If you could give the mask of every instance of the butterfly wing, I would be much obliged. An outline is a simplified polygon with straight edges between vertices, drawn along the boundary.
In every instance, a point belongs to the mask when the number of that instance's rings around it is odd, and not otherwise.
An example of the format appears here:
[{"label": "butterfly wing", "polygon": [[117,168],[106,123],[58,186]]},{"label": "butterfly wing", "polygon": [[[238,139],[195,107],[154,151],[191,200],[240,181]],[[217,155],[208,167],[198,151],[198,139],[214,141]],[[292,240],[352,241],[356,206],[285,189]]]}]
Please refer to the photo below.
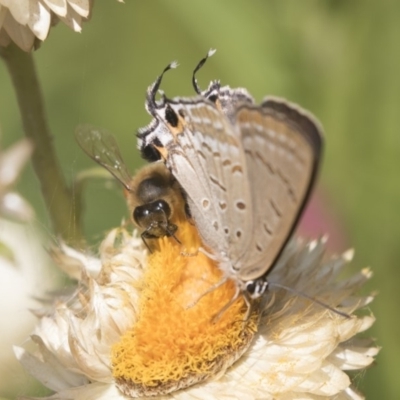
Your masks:
[{"label": "butterfly wing", "polygon": [[240,278],[245,281],[258,278],[266,273],[273,265],[293,232],[311,192],[317,172],[322,150],[322,136],[321,129],[313,117],[299,107],[278,99],[271,98],[264,100],[261,106],[245,105],[238,107],[236,114],[236,123],[241,131],[243,147],[245,152],[250,184],[253,210],[254,228],[246,257],[246,261],[240,271]]},{"label": "butterfly wing", "polygon": [[221,263],[221,269],[228,268],[227,275],[243,281],[249,281],[263,276],[273,265],[290,237],[295,227],[311,191],[319,163],[322,146],[322,135],[319,127],[312,117],[298,107],[277,99],[266,99],[260,106],[256,106],[246,92],[224,88],[219,97],[166,100],[165,96],[161,103],[152,103],[147,107],[155,118],[148,127],[139,131],[139,145],[143,154],[153,154],[153,147],[162,155],[168,167],[185,192],[189,208],[205,246],[228,263]]},{"label": "butterfly wing", "polygon": [[[158,124],[152,123],[148,127],[158,129],[159,133],[153,131],[139,133],[142,147],[147,146],[146,135],[156,144],[155,137],[162,146],[162,151],[166,164],[185,192],[189,208],[204,244],[218,256],[227,257],[235,266],[235,260],[239,259],[246,250],[252,223],[250,191],[244,154],[240,139],[240,133],[214,104],[202,98],[175,99],[164,107],[169,107],[179,119],[178,127],[169,127],[170,133],[168,138],[164,127],[169,125],[167,119]],[[157,112],[161,117],[167,114],[162,110]]]}]

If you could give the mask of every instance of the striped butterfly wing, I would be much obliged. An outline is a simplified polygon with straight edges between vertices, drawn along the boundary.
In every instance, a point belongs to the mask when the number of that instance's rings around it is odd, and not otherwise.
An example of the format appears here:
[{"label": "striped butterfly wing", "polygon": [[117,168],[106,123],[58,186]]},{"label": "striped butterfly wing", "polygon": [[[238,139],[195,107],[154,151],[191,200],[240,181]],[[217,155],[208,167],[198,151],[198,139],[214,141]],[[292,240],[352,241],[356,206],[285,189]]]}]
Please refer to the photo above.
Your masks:
[{"label": "striped butterfly wing", "polygon": [[175,140],[169,142],[166,147],[167,153],[166,164],[185,192],[190,211],[204,244],[219,255],[225,256],[235,264],[235,260],[243,257],[248,245],[252,224],[251,201],[247,170],[245,157],[240,140],[240,132],[228,120],[225,115],[211,103],[203,100],[194,104],[188,100],[182,100],[170,105],[178,115],[184,116],[182,124],[182,132],[176,135]]},{"label": "striped butterfly wing", "polygon": [[298,107],[281,100],[272,98],[265,99],[261,106],[247,105],[239,106],[236,112],[236,123],[240,130],[249,174],[253,210],[254,228],[246,257],[246,261],[238,276],[245,281],[255,279],[263,275],[272,267],[291,235],[304,208],[314,183],[322,151],[322,133],[318,123],[309,114]]}]

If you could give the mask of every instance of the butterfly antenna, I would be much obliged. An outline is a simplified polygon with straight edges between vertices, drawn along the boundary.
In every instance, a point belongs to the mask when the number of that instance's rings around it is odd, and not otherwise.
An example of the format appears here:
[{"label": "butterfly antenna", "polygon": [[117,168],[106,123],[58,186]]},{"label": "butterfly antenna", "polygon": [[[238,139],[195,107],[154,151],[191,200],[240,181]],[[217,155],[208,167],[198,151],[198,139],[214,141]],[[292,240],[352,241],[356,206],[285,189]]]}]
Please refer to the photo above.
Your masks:
[{"label": "butterfly antenna", "polygon": [[200,68],[204,65],[208,58],[212,56],[216,51],[216,49],[210,49],[205,57],[202,59],[200,61],[196,67],[193,72],[192,80],[192,84],[196,93],[200,95],[201,94],[201,90],[199,86],[197,81],[196,74]]},{"label": "butterfly antenna", "polygon": [[177,61],[174,61],[166,66],[161,74],[151,86],[147,89],[146,102],[146,108],[149,113],[153,116],[155,117],[155,110],[161,106],[162,108],[163,104],[157,106],[156,100],[155,98],[158,91],[164,75],[168,70],[176,68],[178,65]]},{"label": "butterfly antenna", "polygon": [[292,288],[277,283],[269,282],[268,281],[268,285],[283,289],[292,293],[296,295],[307,299],[318,304],[319,305],[345,318],[351,319],[350,318],[352,317],[346,313],[340,311],[317,299],[304,293],[298,291]]}]

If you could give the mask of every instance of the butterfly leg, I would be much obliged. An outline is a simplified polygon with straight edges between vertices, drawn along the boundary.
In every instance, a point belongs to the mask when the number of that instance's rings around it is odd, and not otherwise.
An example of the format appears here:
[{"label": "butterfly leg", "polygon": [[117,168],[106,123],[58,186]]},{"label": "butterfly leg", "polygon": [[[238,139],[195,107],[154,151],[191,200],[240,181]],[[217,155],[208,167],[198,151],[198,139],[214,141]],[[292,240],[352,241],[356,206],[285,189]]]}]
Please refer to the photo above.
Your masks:
[{"label": "butterfly leg", "polygon": [[237,287],[234,295],[228,303],[212,318],[212,322],[214,323],[218,322],[218,321],[227,310],[236,302],[239,297],[241,291],[239,287]]},{"label": "butterfly leg", "polygon": [[181,252],[180,254],[185,257],[193,257],[198,255],[198,251],[192,252],[194,253],[182,251]]},{"label": "butterfly leg", "polygon": [[243,297],[247,306],[247,310],[244,318],[244,322],[247,322],[249,319],[253,310],[253,304],[249,295],[246,291],[242,291]]},{"label": "butterfly leg", "polygon": [[210,293],[217,289],[221,286],[227,282],[228,278],[223,278],[217,283],[212,286],[206,291],[198,297],[198,299],[187,307],[186,309],[189,309],[193,307],[204,297]]},{"label": "butterfly leg", "polygon": [[181,252],[182,257],[183,256],[187,256],[190,257],[195,256],[200,252],[207,256],[209,258],[214,261],[218,261],[218,259],[212,254],[206,251],[204,248],[200,247],[199,247],[197,251],[193,253],[183,252]]},{"label": "butterfly leg", "polygon": [[212,260],[215,261],[219,261],[219,259],[214,255],[206,250],[202,247],[201,248],[200,246],[198,251],[202,253]]}]

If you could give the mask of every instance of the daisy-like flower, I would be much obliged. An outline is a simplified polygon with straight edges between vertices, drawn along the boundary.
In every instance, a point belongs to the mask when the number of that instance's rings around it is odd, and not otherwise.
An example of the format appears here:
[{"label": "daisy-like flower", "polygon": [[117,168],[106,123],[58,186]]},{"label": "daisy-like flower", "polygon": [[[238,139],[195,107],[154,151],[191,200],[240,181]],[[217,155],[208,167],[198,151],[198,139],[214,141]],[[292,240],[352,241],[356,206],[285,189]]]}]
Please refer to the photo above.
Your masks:
[{"label": "daisy-like flower", "polygon": [[36,318],[30,310],[40,307],[41,303],[38,299],[43,298],[48,291],[56,289],[59,285],[60,274],[55,274],[47,253],[43,247],[39,233],[31,224],[27,225],[7,220],[0,217],[0,315],[3,322],[0,331],[0,392],[4,396],[8,393],[21,393],[21,380],[26,388],[33,384],[33,379],[28,382],[26,373],[14,356],[12,346],[18,343],[23,343],[26,338],[32,331],[36,324]]},{"label": "daisy-like flower", "polygon": [[245,322],[247,308],[243,300],[238,300],[223,313],[219,313],[231,298],[235,290],[233,283],[229,282],[205,294],[210,287],[222,277],[217,265],[201,252],[194,252],[201,244],[195,227],[183,221],[179,225],[180,244],[172,238],[161,238],[156,243],[157,249],[149,255],[139,237],[130,235],[124,228],[114,229],[101,244],[98,258],[93,258],[63,245],[55,254],[59,263],[74,276],[81,274],[79,284],[73,296],[67,299],[58,299],[51,311],[42,316],[31,338],[36,345],[36,354],[19,347],[15,348],[16,355],[29,372],[56,393],[46,399],[116,399],[152,397],[158,399],[338,399],[361,399],[345,371],[360,370],[370,365],[378,351],[371,340],[354,337],[374,324],[374,316],[358,311],[372,302],[373,296],[360,297],[354,294],[372,274],[367,269],[347,280],[337,281],[338,275],[352,257],[351,250],[339,257],[324,260],[324,239],[307,244],[293,240],[287,247],[269,276],[270,282],[277,282],[314,297],[352,317],[346,318],[304,298],[284,290],[270,289]]},{"label": "daisy-like flower", "polygon": [[43,42],[49,34],[50,27],[61,21],[76,32],[81,32],[83,22],[89,18],[93,0],[0,0],[0,46],[6,46],[12,41],[18,45],[23,51],[30,51],[33,47],[36,38]]},{"label": "daisy-like flower", "polygon": [[27,139],[22,139],[6,150],[0,153],[0,215],[20,221],[26,221],[31,219],[34,214],[32,207],[17,193],[12,190],[22,170],[32,153],[33,149],[32,143]]}]

